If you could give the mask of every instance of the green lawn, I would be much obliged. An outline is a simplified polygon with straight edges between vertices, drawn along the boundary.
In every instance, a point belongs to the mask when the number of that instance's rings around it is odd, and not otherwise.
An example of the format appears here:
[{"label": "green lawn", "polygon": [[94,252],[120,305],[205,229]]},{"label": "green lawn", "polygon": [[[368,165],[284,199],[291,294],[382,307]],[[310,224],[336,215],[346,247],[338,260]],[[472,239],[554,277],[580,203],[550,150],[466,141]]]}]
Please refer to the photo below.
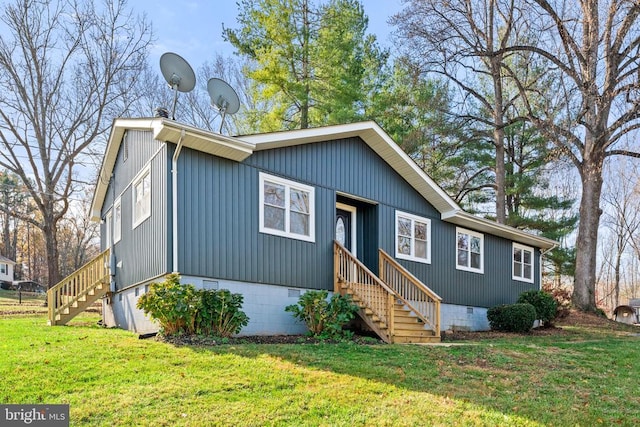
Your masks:
[{"label": "green lawn", "polygon": [[69,403],[71,408],[71,425],[147,425],[151,426],[264,425],[391,426],[406,425],[582,425],[637,425],[640,408],[640,340],[625,329],[564,327],[569,333],[563,336],[517,337],[476,341],[447,347],[441,346],[326,344],[274,345],[243,344],[208,347],[179,347],[151,340],[141,340],[133,333],[96,327],[97,316],[82,316],[66,327],[47,327],[44,316],[0,317],[0,403]]}]

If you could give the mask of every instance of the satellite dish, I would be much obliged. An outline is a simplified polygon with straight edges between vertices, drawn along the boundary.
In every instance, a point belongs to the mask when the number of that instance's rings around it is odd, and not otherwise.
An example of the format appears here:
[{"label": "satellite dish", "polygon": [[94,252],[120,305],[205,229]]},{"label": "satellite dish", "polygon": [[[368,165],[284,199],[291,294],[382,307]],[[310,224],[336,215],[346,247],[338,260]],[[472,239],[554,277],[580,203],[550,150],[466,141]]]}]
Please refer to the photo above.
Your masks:
[{"label": "satellite dish", "polygon": [[216,107],[222,113],[222,121],[219,132],[221,134],[226,114],[234,114],[238,112],[240,105],[240,101],[238,96],[234,89],[225,81],[217,78],[212,78],[208,80],[207,88],[211,101],[212,106]]},{"label": "satellite dish", "polygon": [[175,111],[178,91],[185,93],[194,89],[196,81],[195,73],[187,61],[175,53],[167,52],[162,55],[160,59],[160,66],[163,76],[171,88],[174,92],[174,96],[171,119],[175,120]]}]

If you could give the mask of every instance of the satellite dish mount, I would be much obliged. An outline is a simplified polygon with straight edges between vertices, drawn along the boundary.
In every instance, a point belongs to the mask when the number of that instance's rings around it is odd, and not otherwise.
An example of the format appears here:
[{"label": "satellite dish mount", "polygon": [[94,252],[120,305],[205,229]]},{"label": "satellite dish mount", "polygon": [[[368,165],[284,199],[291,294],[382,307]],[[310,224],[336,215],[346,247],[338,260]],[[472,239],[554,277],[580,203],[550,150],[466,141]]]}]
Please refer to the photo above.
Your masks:
[{"label": "satellite dish mount", "polygon": [[233,115],[238,112],[240,106],[240,102],[237,94],[233,88],[225,81],[217,78],[208,79],[207,90],[211,99],[211,104],[220,111],[222,119],[219,132],[222,133],[225,118],[227,114]]},{"label": "satellite dish mount", "polygon": [[171,112],[171,116],[172,120],[175,120],[175,112],[178,92],[187,93],[194,89],[196,80],[195,73],[187,61],[175,53],[167,52],[162,55],[160,59],[160,66],[163,76],[171,88],[174,92],[174,97]]}]

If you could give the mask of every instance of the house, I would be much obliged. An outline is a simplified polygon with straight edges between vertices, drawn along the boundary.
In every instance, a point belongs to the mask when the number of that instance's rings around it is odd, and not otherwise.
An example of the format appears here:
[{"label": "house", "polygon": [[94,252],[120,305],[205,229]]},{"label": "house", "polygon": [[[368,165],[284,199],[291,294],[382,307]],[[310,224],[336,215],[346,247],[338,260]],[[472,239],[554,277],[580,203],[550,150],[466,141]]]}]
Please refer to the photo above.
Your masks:
[{"label": "house", "polygon": [[11,286],[14,280],[14,270],[15,262],[1,255],[0,256],[0,284],[4,284],[6,286]]},{"label": "house", "polygon": [[640,299],[636,298],[631,298],[630,300],[629,298],[628,306],[629,306],[634,310],[636,317],[639,321],[640,324]]},{"label": "house", "polygon": [[[93,220],[101,221],[102,255],[80,271],[93,277],[96,289],[84,289],[79,293],[108,296],[104,301],[104,324],[147,333],[158,328],[136,308],[137,298],[168,272],[180,272],[183,282],[210,289],[224,288],[244,295],[244,310],[251,319],[243,334],[292,334],[306,331],[284,308],[298,301],[300,294],[314,288],[351,294],[360,305],[364,324],[391,343],[438,339],[442,330],[457,328],[473,330],[488,329],[487,307],[514,302],[522,291],[541,288],[541,256],[557,243],[465,212],[403,152],[375,122],[367,122],[236,137],[220,135],[164,118],[144,119],[115,119],[92,201]],[[62,311],[49,313],[52,324],[61,323],[80,306],[66,297],[72,290],[69,281],[58,294],[50,295],[50,309]]]}]

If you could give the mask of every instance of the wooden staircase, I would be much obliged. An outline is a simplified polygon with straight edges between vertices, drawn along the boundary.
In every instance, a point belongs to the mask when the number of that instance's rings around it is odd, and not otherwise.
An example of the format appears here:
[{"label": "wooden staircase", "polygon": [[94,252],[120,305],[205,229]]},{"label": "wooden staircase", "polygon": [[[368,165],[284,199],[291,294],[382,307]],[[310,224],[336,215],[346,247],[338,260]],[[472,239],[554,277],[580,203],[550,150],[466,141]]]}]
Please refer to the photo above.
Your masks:
[{"label": "wooden staircase", "polygon": [[348,294],[360,308],[359,315],[368,327],[387,343],[425,343],[440,342],[440,304],[441,298],[382,250],[379,250],[379,277],[374,274],[338,242],[334,242],[334,291],[343,295]]},{"label": "wooden staircase", "polygon": [[109,290],[110,277],[109,270],[109,248],[92,260],[51,288],[47,291],[48,311],[48,324],[52,326],[65,324],[73,318],[91,306],[100,298],[107,294]]}]

